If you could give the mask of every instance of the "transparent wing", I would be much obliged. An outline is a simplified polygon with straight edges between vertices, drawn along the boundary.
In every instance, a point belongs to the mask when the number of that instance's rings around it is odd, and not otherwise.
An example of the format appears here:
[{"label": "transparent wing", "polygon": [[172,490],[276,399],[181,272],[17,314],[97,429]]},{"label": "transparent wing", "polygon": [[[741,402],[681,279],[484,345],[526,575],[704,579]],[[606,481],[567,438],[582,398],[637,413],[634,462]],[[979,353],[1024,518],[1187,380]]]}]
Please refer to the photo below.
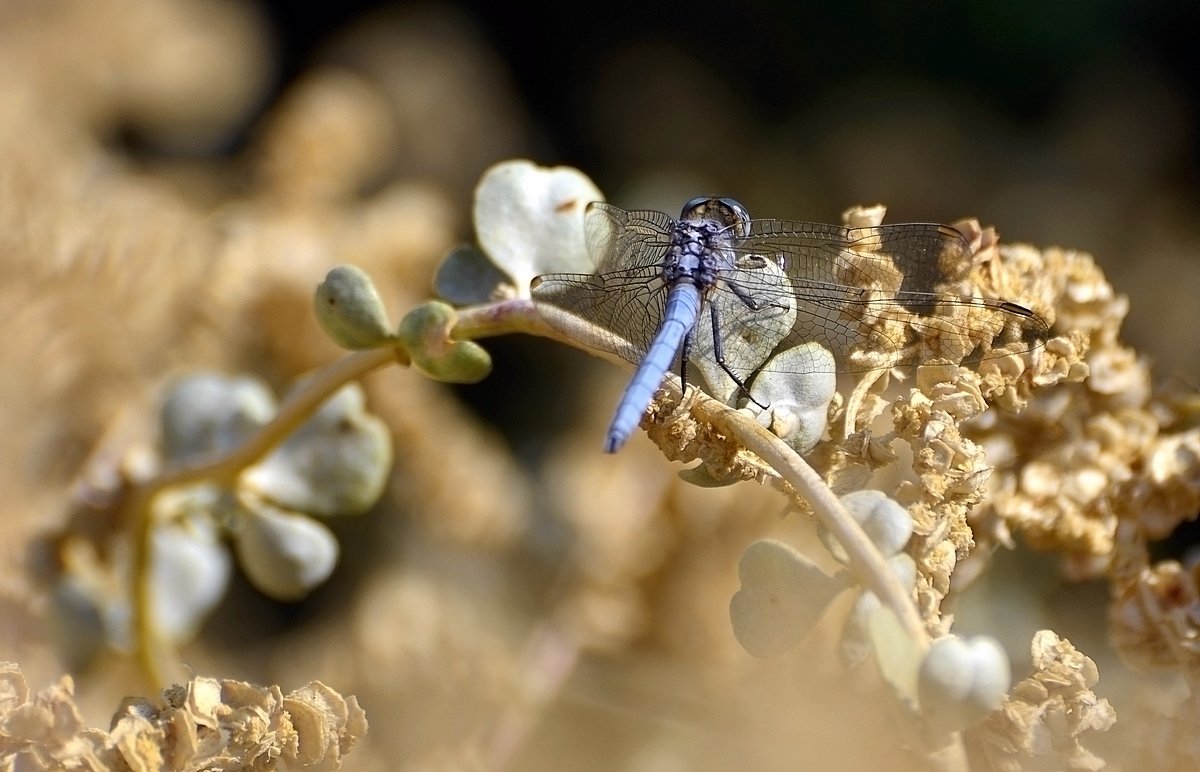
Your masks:
[{"label": "transparent wing", "polygon": [[661,276],[663,259],[669,246],[670,230],[674,221],[668,215],[653,211],[627,211],[602,203],[594,203],[588,206],[585,225],[588,248],[598,267],[595,274],[546,274],[535,279],[530,292],[537,301],[549,303],[591,323],[595,336],[588,343],[616,352],[636,365],[649,347],[662,321],[666,292]]},{"label": "transparent wing", "polygon": [[793,332],[797,319],[797,306],[792,281],[778,261],[744,255],[736,259],[733,266],[723,272],[696,324],[692,349],[689,353],[689,370],[702,375],[710,393],[725,400],[750,379]]},{"label": "transparent wing", "polygon": [[[754,220],[735,248],[741,269],[732,273],[711,306],[728,321],[721,322],[724,339],[777,340],[776,353],[814,340],[831,350],[842,373],[896,366],[911,366],[936,360],[971,363],[993,356],[1035,348],[1049,337],[1048,325],[1034,313],[1014,303],[955,294],[970,269],[972,253],[963,235],[951,227],[931,224],[901,224],[863,228],[794,221]],[[731,357],[726,346],[726,355],[739,379],[747,376],[762,359],[762,352]],[[795,310],[789,330],[781,330],[790,298]],[[749,309],[738,294],[749,295],[760,310]]]},{"label": "transparent wing", "polygon": [[[701,374],[714,395],[723,396],[739,382],[744,383],[776,353],[814,340],[833,352],[838,372],[854,372],[942,360],[969,363],[1004,353],[1033,349],[1049,337],[1048,325],[1035,314],[1013,302],[965,296],[963,280],[971,266],[971,248],[957,229],[933,224],[900,224],[861,228],[784,220],[751,220],[746,235],[734,240],[732,260],[706,298],[689,353],[689,371]],[[595,274],[548,274],[535,280],[533,296],[589,321],[597,329],[594,343],[616,351],[636,364],[648,348],[661,323],[666,290],[660,276],[673,219],[661,212],[626,211],[600,203],[588,209],[587,239],[598,268]],[[809,370],[829,368],[813,361]]]}]

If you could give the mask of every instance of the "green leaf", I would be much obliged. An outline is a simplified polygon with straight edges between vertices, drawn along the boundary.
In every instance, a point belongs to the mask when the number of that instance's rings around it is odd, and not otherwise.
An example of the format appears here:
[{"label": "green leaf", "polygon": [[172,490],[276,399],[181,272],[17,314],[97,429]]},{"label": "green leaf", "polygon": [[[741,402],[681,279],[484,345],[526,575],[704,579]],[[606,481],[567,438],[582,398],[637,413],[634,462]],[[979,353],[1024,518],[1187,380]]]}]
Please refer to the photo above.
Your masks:
[{"label": "green leaf", "polygon": [[331,269],[316,289],[314,299],[314,312],[323,329],[341,347],[353,350],[376,348],[390,344],[393,340],[390,321],[379,295],[369,275],[355,266],[343,265]]},{"label": "green leaf", "polygon": [[449,383],[477,383],[490,373],[491,361],[487,351],[474,342],[454,340],[449,336],[457,318],[455,310],[445,303],[433,301],[415,308],[404,317],[398,331],[398,339],[415,365],[432,378]]},{"label": "green leaf", "polygon": [[504,295],[506,286],[508,294],[514,294],[514,290],[509,283],[509,278],[479,250],[469,245],[460,245],[447,254],[438,268],[434,282],[434,288],[439,297],[457,306],[480,304]]}]

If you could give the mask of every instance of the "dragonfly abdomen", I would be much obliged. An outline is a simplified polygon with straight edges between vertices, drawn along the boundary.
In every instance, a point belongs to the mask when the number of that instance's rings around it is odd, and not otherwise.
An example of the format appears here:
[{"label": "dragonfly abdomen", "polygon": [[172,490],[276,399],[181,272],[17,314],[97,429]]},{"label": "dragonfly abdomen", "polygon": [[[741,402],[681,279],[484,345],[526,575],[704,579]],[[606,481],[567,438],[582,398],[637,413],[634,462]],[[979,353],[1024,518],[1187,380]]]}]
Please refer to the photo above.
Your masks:
[{"label": "dragonfly abdomen", "polygon": [[663,321],[655,338],[624,393],[608,432],[605,447],[606,452],[615,453],[622,447],[636,427],[671,365],[685,337],[695,324],[700,312],[701,293],[692,281],[681,281],[671,288],[666,301]]}]

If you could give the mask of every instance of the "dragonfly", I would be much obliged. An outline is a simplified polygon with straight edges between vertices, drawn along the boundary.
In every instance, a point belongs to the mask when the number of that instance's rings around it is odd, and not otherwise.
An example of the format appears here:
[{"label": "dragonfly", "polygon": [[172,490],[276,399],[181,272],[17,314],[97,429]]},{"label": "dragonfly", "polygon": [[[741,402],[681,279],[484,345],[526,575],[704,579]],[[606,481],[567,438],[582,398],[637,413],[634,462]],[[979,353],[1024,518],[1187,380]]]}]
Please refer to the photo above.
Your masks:
[{"label": "dragonfly", "polygon": [[[855,227],[790,220],[751,219],[745,207],[731,198],[704,196],[686,202],[678,219],[658,211],[623,209],[600,201],[588,204],[585,223],[587,246],[596,267],[594,274],[554,273],[535,277],[531,286],[532,297],[586,321],[592,345],[615,352],[636,366],[609,428],[603,449],[614,454],[627,442],[667,374],[676,367],[686,388],[689,364],[709,392],[724,399],[750,394],[747,383],[760,372],[770,371],[775,354],[815,341],[834,355],[836,372],[857,372],[938,362],[964,363],[1034,349],[1048,339],[1048,324],[1029,308],[1010,301],[980,297],[967,284],[973,253],[963,233],[947,225],[910,223]],[[827,357],[792,365],[788,368],[829,368]]]}]

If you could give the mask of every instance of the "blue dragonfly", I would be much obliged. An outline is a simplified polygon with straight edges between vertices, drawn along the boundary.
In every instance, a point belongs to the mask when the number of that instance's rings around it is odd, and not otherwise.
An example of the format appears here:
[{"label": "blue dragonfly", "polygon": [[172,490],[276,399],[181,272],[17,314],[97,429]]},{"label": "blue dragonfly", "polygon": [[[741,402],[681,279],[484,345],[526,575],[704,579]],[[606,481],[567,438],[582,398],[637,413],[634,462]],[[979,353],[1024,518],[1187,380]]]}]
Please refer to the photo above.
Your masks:
[{"label": "blue dragonfly", "polygon": [[[550,273],[533,279],[532,297],[588,321],[594,346],[614,351],[637,366],[608,430],[604,450],[613,454],[630,437],[668,371],[677,367],[686,386],[689,363],[707,391],[727,401],[738,393],[749,395],[747,384],[760,371],[771,371],[773,355],[814,341],[834,355],[837,372],[854,372],[935,362],[971,362],[1037,347],[1049,337],[1048,325],[1033,311],[1015,303],[967,294],[964,278],[971,265],[972,249],[960,231],[944,225],[918,223],[857,227],[784,220],[751,219],[743,206],[730,198],[699,197],[686,203],[678,220],[658,211],[627,211],[605,203],[590,203],[586,215],[586,243],[597,268],[593,274]],[[794,363],[788,369],[829,368],[828,360]]]}]

